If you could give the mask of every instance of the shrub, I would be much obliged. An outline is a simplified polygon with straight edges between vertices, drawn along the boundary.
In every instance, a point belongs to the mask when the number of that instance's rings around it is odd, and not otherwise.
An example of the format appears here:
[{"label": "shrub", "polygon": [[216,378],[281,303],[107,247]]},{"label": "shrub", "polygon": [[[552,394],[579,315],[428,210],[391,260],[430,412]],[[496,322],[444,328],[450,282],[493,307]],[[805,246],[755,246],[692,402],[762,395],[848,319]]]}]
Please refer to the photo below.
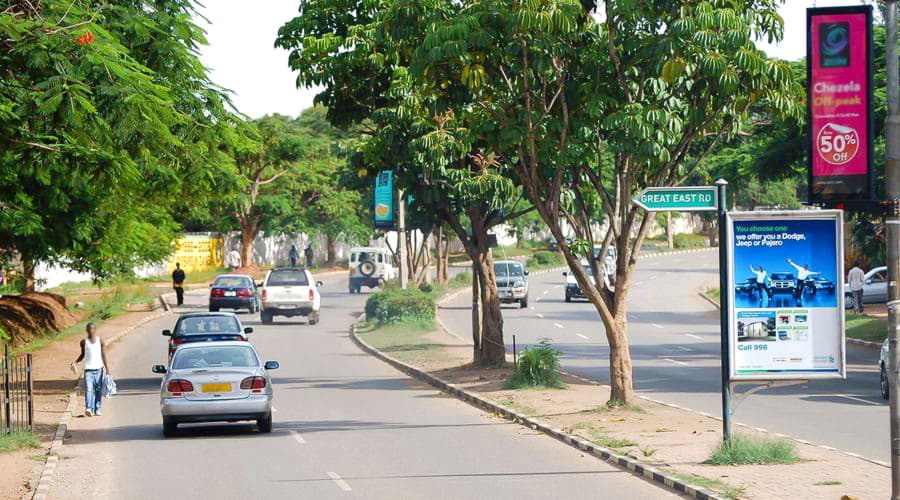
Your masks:
[{"label": "shrub", "polygon": [[549,339],[543,338],[538,343],[523,350],[518,359],[515,371],[506,382],[507,388],[535,387],[539,386],[554,387],[561,387],[562,385],[558,372],[560,351],[551,347]]},{"label": "shrub", "polygon": [[723,442],[715,451],[710,459],[704,463],[715,465],[780,464],[789,464],[799,461],[794,444],[788,440],[758,438],[742,435],[733,435],[729,442]]},{"label": "shrub", "polygon": [[472,274],[466,270],[455,275],[450,281],[451,287],[456,288],[466,286],[471,286],[473,281]]},{"label": "shrub", "polygon": [[372,294],[366,302],[365,311],[369,321],[373,321],[380,326],[385,325],[406,322],[430,322],[434,320],[436,308],[431,296],[419,290],[386,290]]},{"label": "shrub", "polygon": [[701,248],[709,246],[709,239],[705,236],[688,233],[675,234],[673,238],[674,248],[679,249]]},{"label": "shrub", "polygon": [[424,293],[429,294],[433,293],[434,289],[434,287],[431,283],[423,282],[418,287],[419,291],[423,292]]},{"label": "shrub", "polygon": [[547,251],[536,251],[527,264],[527,268],[537,268],[558,266],[562,264],[562,259],[558,253]]}]

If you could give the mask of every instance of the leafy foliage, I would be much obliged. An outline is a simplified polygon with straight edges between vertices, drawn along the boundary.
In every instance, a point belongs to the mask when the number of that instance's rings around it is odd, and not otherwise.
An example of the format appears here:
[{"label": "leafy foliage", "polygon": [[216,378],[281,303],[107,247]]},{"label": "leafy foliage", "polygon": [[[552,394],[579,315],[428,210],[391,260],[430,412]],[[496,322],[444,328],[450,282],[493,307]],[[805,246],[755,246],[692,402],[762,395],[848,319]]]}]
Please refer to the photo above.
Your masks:
[{"label": "leafy foliage", "polygon": [[417,323],[434,321],[436,309],[433,298],[429,293],[414,289],[407,290],[390,290],[373,293],[367,300],[365,310],[367,318],[381,326],[391,324],[409,322]]},{"label": "leafy foliage", "polygon": [[528,347],[522,351],[518,359],[515,371],[506,382],[506,386],[510,388],[533,387],[562,387],[562,383],[558,372],[560,351],[552,347],[549,339],[543,338],[536,344]]}]

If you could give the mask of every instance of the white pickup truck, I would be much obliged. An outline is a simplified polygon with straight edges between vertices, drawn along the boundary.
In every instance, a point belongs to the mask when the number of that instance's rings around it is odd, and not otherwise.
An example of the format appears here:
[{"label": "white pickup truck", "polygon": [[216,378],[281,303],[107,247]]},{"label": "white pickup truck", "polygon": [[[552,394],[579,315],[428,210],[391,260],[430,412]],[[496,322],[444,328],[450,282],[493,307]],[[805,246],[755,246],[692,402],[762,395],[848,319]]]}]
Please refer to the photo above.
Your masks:
[{"label": "white pickup truck", "polygon": [[313,325],[319,321],[319,314],[321,302],[320,294],[317,289],[323,283],[314,281],[312,274],[309,270],[294,268],[276,268],[268,272],[264,281],[261,285],[261,304],[260,315],[263,324],[272,324],[274,316],[304,316],[308,318],[308,324]]}]

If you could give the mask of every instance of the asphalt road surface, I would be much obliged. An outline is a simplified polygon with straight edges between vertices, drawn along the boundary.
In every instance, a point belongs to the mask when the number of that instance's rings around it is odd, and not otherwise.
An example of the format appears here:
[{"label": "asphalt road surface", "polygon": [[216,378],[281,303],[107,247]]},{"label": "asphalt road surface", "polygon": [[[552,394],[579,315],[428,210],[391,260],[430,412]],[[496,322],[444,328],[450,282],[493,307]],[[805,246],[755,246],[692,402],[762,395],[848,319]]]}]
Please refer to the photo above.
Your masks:
[{"label": "asphalt road surface", "polygon": [[[629,335],[634,365],[634,384],[636,392],[649,397],[721,417],[719,313],[697,294],[709,286],[719,287],[717,255],[714,251],[696,253],[655,256],[638,263],[629,298]],[[889,461],[889,407],[879,393],[878,351],[850,345],[847,353],[848,373],[847,380],[820,382],[762,390],[743,398],[742,394],[754,386],[740,385],[733,409],[735,421],[879,460]],[[562,368],[590,379],[608,382],[608,346],[602,324],[594,307],[586,301],[564,302],[564,276],[555,272],[531,276],[530,281],[530,308],[521,311],[517,305],[504,306],[505,338],[511,353],[513,333],[520,349],[545,337],[551,338],[554,346],[563,351]],[[464,294],[439,312],[449,329],[466,338],[471,330],[470,295]]]},{"label": "asphalt road surface", "polygon": [[[282,369],[273,372],[275,395],[274,432],[261,436],[250,424],[206,424],[181,427],[180,437],[163,439],[159,409],[159,376],[150,373],[151,365],[166,362],[166,342],[159,332],[174,325],[174,317],[156,321],[128,335],[110,351],[112,368],[121,392],[105,404],[103,417],[73,418],[51,491],[50,498],[309,498],[462,499],[473,498],[674,498],[669,492],[542,435],[491,416],[419,384],[357,349],[348,338],[347,328],[363,306],[366,295],[348,295],[345,275],[324,277],[322,322],[312,327],[300,320],[277,318],[274,325],[262,326],[257,315],[240,314],[243,321],[257,330],[251,338],[264,360],[279,360]],[[188,294],[187,311],[205,308],[204,296]]]}]

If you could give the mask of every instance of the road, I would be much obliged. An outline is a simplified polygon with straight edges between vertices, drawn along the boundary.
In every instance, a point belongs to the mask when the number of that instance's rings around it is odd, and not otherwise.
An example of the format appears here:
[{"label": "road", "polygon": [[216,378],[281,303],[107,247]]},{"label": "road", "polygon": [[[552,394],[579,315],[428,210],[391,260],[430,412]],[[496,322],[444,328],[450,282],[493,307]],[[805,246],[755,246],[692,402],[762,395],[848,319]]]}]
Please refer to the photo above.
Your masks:
[{"label": "road", "polygon": [[[717,416],[721,416],[719,313],[697,294],[707,286],[718,286],[717,253],[708,252],[655,256],[638,263],[629,297],[629,335],[634,363],[635,392],[652,398]],[[740,385],[734,411],[735,421],[883,461],[889,461],[888,404],[879,397],[878,350],[847,346],[848,378],[842,381],[812,382],[807,385],[765,389],[744,399],[740,396],[751,387]],[[511,353],[513,333],[520,348],[544,337],[551,338],[555,347],[563,351],[562,368],[584,377],[608,382],[608,348],[602,324],[595,309],[586,301],[564,302],[564,279],[560,272],[531,276],[530,282],[530,309],[520,310],[516,306],[504,306],[505,338]],[[442,320],[450,329],[464,337],[470,330],[470,296],[465,294],[440,311]]]},{"label": "road", "polygon": [[[159,378],[150,372],[151,365],[165,362],[165,340],[159,332],[175,324],[172,317],[154,322],[130,334],[110,350],[112,367],[121,392],[106,403],[103,417],[73,418],[51,491],[50,498],[148,498],[418,498],[579,498],[587,493],[620,498],[676,498],[667,491],[528,429],[496,418],[420,384],[357,349],[348,338],[347,328],[363,305],[366,295],[348,295],[345,275],[324,277],[322,323],[312,326],[278,317],[272,326],[261,326],[257,316],[241,315],[246,324],[256,329],[251,340],[265,360],[278,359],[282,368],[273,373],[275,394],[274,433],[262,435],[246,424],[198,425],[183,428],[180,437],[164,439],[158,405]],[[203,296],[189,294],[186,310],[204,308]]]}]

